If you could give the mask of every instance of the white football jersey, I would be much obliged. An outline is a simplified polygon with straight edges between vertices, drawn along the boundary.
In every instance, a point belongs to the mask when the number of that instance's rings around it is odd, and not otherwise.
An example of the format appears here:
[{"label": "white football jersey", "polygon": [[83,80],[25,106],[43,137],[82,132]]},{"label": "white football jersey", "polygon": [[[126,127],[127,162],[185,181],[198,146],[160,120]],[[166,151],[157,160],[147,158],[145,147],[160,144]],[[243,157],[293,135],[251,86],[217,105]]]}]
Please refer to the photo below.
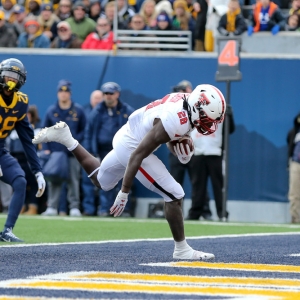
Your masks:
[{"label": "white football jersey", "polygon": [[156,118],[160,119],[165,129],[171,140],[176,140],[180,138],[185,135],[189,135],[193,128],[192,128],[189,120],[187,111],[183,107],[183,96],[189,97],[189,94],[185,93],[172,93],[167,95],[163,98],[155,101],[137,110],[129,116],[128,124],[130,128],[130,135],[138,141],[140,142],[144,137],[153,127],[153,123]]}]

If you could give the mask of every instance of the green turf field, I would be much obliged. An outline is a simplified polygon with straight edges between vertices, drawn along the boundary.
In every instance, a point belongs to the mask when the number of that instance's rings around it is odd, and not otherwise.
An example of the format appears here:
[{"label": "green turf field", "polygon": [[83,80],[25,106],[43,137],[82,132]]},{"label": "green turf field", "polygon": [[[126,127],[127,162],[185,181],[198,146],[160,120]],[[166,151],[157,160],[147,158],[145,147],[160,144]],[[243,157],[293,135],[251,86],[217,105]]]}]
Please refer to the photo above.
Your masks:
[{"label": "green turf field", "polygon": [[[97,241],[110,240],[138,239],[153,238],[171,238],[171,234],[166,220],[162,219],[146,219],[124,218],[106,218],[88,217],[78,218],[62,217],[20,216],[15,227],[14,232],[18,237],[26,241],[26,243],[42,243],[65,242]],[[300,232],[300,225],[240,223],[234,223],[191,221],[185,221],[185,232],[187,237],[232,234],[260,233],[283,232]],[[0,215],[0,227],[2,228],[7,215]],[[6,244],[0,242],[0,246]]]}]

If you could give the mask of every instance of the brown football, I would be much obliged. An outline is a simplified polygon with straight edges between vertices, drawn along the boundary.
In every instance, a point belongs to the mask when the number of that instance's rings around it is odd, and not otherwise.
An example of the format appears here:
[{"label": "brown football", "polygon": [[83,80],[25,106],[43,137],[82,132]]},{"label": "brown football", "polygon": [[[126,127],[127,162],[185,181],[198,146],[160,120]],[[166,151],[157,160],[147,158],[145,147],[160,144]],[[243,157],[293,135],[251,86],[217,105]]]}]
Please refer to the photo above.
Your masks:
[{"label": "brown football", "polygon": [[[178,143],[182,143],[184,145],[188,145],[191,151],[195,150],[194,149],[194,147],[193,140],[188,136],[184,136],[178,140],[176,140],[170,141],[170,146],[171,144],[172,148]],[[184,146],[184,150],[186,147],[187,146]],[[187,154],[186,152],[185,154]]]}]

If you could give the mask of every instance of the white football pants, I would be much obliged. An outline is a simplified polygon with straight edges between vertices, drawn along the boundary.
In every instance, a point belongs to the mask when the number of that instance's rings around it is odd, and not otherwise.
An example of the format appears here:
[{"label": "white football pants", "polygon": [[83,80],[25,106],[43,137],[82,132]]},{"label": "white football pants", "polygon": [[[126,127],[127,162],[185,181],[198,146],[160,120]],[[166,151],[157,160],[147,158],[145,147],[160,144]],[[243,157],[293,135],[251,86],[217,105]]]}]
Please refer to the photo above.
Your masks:
[{"label": "white football pants", "polygon": [[[132,152],[137,148],[133,145],[138,145],[138,141],[127,134],[127,125],[125,125],[117,132],[113,140],[113,149],[102,161],[97,177],[102,189],[107,191],[115,187],[119,181],[123,178],[125,171],[127,165]],[[144,159],[135,177],[148,189],[160,195],[167,202],[168,202],[178,199],[182,199],[184,196],[184,192],[180,184],[176,182],[160,159],[154,154],[150,154],[147,158]]]}]

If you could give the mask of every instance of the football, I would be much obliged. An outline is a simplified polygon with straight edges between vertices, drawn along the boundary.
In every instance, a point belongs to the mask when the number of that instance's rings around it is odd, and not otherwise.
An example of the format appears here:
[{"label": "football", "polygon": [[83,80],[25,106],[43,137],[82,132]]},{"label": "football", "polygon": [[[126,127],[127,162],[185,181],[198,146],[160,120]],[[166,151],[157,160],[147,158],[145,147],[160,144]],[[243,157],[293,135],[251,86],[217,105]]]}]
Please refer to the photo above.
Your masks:
[{"label": "football", "polygon": [[[170,145],[172,146],[172,149],[175,145],[176,147],[176,144],[180,143],[184,145],[184,150],[185,148],[186,150],[186,146],[185,145],[188,145],[190,149],[190,151],[193,151],[194,150],[194,146],[193,141],[189,136],[184,136],[178,140],[176,140],[170,141]],[[187,154],[185,150],[185,153],[187,156],[188,154],[188,152]]]}]

